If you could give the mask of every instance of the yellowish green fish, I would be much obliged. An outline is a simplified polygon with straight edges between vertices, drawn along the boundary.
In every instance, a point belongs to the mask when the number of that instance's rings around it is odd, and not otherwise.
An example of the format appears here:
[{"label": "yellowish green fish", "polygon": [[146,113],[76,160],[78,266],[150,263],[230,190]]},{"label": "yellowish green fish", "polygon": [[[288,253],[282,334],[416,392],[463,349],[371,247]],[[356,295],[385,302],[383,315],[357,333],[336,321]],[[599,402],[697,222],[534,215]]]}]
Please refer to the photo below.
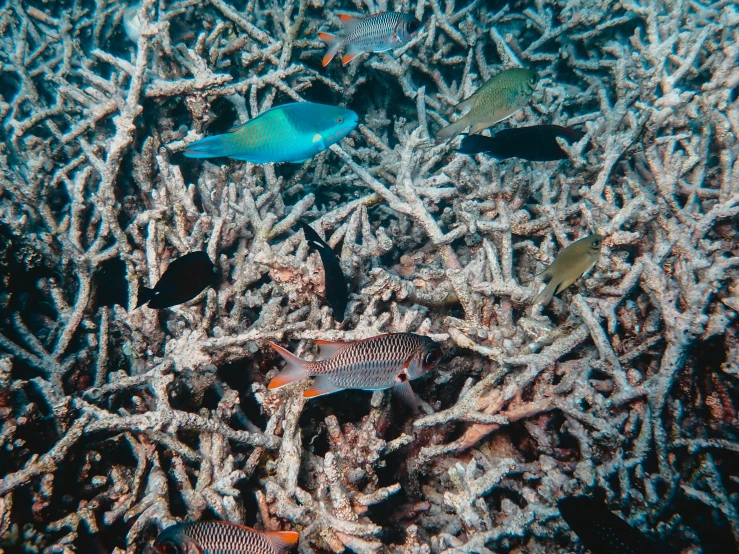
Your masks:
[{"label": "yellowish green fish", "polygon": [[469,111],[457,121],[441,129],[436,136],[440,139],[451,139],[470,126],[469,134],[475,134],[513,115],[525,106],[530,99],[536,87],[538,76],[532,69],[516,68],[502,71],[487,81],[470,97],[457,105],[455,109]]},{"label": "yellowish green fish", "polygon": [[603,237],[597,234],[592,234],[571,244],[559,253],[552,264],[539,274],[543,276],[547,286],[535,297],[534,304],[541,302],[546,305],[551,301],[552,296],[564,290],[572,284],[583,274],[595,266],[600,256]]},{"label": "yellowish green fish", "polygon": [[323,151],[349,134],[357,126],[358,116],[351,110],[335,106],[304,102],[286,104],[272,108],[223,135],[207,137],[189,145],[185,151],[185,156],[193,158],[227,157],[257,163],[302,162]]}]

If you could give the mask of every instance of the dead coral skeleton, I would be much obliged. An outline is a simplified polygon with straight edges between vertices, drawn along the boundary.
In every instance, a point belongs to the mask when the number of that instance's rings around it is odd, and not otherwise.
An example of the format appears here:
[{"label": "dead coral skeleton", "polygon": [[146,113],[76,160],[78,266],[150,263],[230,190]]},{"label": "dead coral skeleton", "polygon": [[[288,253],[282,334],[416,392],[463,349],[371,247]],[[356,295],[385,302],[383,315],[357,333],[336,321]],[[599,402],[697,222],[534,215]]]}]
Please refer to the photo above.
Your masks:
[{"label": "dead coral skeleton", "polygon": [[[12,0],[0,9],[0,134],[0,224],[11,233],[13,263],[40,270],[24,293],[0,296],[7,317],[0,326],[0,460],[8,472],[0,478],[0,535],[31,550],[78,551],[85,535],[99,535],[105,550],[138,552],[162,527],[206,514],[271,530],[300,529],[300,551],[484,552],[527,545],[534,551],[555,551],[568,532],[555,507],[559,496],[601,488],[637,528],[693,548],[704,539],[671,508],[676,498],[688,498],[724,520],[739,545],[736,503],[728,484],[737,481],[736,405],[737,347],[739,171],[738,14],[732,2],[540,2],[508,4],[493,12],[478,0],[460,6],[439,0],[324,4],[323,0],[250,1],[240,8],[225,0],[142,1],[137,43],[124,39],[121,3],[61,1],[46,11]],[[449,363],[419,389],[424,415],[413,421],[380,392],[361,416],[324,401],[306,403],[296,389],[268,393],[265,384],[278,363],[262,350],[267,340],[299,340],[297,353],[310,356],[315,339],[351,341],[384,332],[415,331],[445,342]],[[567,149],[570,161],[542,164],[465,157],[432,139],[455,105],[501,68],[533,66],[542,78],[532,102],[511,124],[556,123],[585,129],[588,139]],[[305,99],[348,105],[360,113],[362,123],[348,139],[301,165],[190,162],[180,155],[186,144],[280,103]],[[395,52],[365,55],[346,67],[319,68],[324,46],[315,33],[336,27],[338,10],[411,12],[426,25],[415,39]],[[222,284],[192,302],[164,312],[134,308],[139,285],[156,282],[170,260],[195,249],[205,249],[224,275]],[[544,309],[530,304],[539,284],[533,277],[568,243],[591,230],[606,236],[602,259],[590,274]],[[354,287],[344,325],[336,325],[320,296],[325,289],[320,265],[296,230],[298,220],[310,221],[336,247]],[[131,296],[128,307],[95,308],[92,275],[103,261],[118,256],[126,262]],[[726,356],[715,363],[699,352],[704,340]],[[105,534],[120,521],[127,525],[125,537]],[[382,525],[402,531],[389,538]]]}]

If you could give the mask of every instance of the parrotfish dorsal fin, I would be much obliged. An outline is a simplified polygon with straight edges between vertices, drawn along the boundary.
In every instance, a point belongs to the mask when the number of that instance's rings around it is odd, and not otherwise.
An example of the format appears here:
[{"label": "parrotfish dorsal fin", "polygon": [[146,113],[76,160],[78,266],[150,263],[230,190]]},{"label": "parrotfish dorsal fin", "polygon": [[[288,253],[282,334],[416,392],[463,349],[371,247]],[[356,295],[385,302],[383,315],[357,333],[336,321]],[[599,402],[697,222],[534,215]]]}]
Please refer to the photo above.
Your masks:
[{"label": "parrotfish dorsal fin", "polygon": [[298,542],[300,536],[299,533],[292,531],[281,531],[277,532],[264,532],[265,537],[270,541],[276,550],[280,551],[288,548],[294,545]]},{"label": "parrotfish dorsal fin", "polygon": [[341,349],[349,344],[344,342],[334,341],[314,340],[315,344],[319,346],[320,350],[318,360],[324,360],[332,357]]}]

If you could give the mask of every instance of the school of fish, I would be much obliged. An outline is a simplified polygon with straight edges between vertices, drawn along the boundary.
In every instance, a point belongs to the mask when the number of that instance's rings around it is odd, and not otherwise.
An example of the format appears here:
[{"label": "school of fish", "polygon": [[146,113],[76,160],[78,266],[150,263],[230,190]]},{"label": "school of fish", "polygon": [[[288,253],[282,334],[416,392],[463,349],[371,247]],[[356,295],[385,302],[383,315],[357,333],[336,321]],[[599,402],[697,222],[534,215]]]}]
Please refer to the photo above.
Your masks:
[{"label": "school of fish", "polygon": [[[315,362],[301,359],[273,342],[267,343],[285,360],[285,366],[268,384],[271,391],[312,377],[313,381],[301,389],[304,397],[313,398],[349,389],[370,390],[391,389],[416,412],[419,405],[409,382],[437,368],[443,357],[441,345],[428,337],[410,333],[390,333],[348,343],[315,340],[321,352]],[[551,124],[506,128],[489,137],[478,134],[524,109],[534,94],[540,78],[534,70],[526,68],[504,69],[483,83],[474,93],[453,108],[463,114],[436,132],[436,139],[450,141],[466,130],[457,152],[473,156],[485,153],[499,160],[515,158],[538,162],[564,160],[569,156],[558,139],[572,146],[587,136],[581,131]],[[224,134],[202,138],[188,145],[184,155],[193,158],[223,157],[256,163],[303,162],[337,143],[356,129],[360,116],[347,108],[304,102],[276,106]],[[196,522],[172,526],[161,533],[153,545],[158,554],[213,554],[230,553],[277,554],[298,542],[298,532],[267,533],[223,522]],[[670,546],[649,539],[608,510],[604,503],[588,496],[563,497],[557,502],[562,516],[592,554],[672,553]],[[383,12],[364,16],[337,14],[344,30],[338,35],[320,31],[319,37],[328,47],[321,63],[325,68],[342,49],[344,66],[364,53],[379,53],[401,47],[418,36],[424,25],[414,17],[400,12]],[[216,286],[215,268],[205,252],[193,252],[173,261],[152,290],[140,285],[137,307],[147,303],[150,308],[162,309],[192,300],[208,286]],[[532,304],[548,304],[554,295],[561,293],[597,264],[605,238],[594,232],[562,248],[551,264],[538,274],[546,285],[534,298]],[[337,324],[343,324],[351,291],[337,255],[307,222],[299,222],[309,249],[318,253],[323,266],[325,299]],[[127,305],[128,293],[125,264],[117,259],[102,265],[97,279],[98,305]],[[137,40],[139,31],[138,10],[127,9],[124,18],[125,30],[131,40]]]}]

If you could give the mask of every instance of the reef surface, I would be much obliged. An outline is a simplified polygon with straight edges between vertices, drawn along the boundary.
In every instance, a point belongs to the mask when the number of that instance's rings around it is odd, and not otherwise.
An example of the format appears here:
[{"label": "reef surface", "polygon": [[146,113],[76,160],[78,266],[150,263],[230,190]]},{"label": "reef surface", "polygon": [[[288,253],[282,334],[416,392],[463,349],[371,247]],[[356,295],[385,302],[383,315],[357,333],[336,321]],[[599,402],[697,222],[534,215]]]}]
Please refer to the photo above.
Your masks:
[{"label": "reef surface", "polygon": [[[163,528],[182,520],[222,519],[266,530],[298,530],[298,552],[582,552],[555,504],[564,495],[604,491],[609,507],[652,538],[662,538],[683,552],[724,552],[739,544],[738,331],[739,241],[739,10],[732,0],[397,1],[144,0],[136,43],[124,33],[122,2],[8,0],[0,9],[0,409],[0,548],[7,552],[141,552]],[[266,345],[271,339],[303,357],[315,355],[315,339],[351,341],[390,331],[428,334],[445,348],[440,370],[413,383],[422,409],[417,416],[388,392],[348,391],[306,402],[299,385],[269,392],[266,385],[283,363]],[[453,107],[498,71],[531,66],[541,79],[527,108],[494,128],[550,123],[581,129],[587,138],[566,148],[569,160],[540,163],[457,154],[456,142],[436,143],[434,133],[449,122]],[[359,113],[360,125],[348,138],[303,164],[258,165],[223,159],[199,161],[182,156],[187,143],[223,131],[275,105],[303,100],[346,106]],[[325,46],[316,33],[337,31],[342,10],[365,15],[385,9],[414,14],[425,28],[401,49],[320,67]],[[163,310],[135,309],[137,288],[153,285],[171,260],[204,249],[219,269],[222,281],[190,303]],[[597,267],[546,306],[531,304],[542,284],[535,277],[563,247],[592,231],[605,236]],[[337,325],[324,301],[323,268],[298,231],[308,221],[337,248],[352,290],[345,321]],[[96,307],[93,275],[102,262],[119,256],[127,265],[129,306]]]}]

